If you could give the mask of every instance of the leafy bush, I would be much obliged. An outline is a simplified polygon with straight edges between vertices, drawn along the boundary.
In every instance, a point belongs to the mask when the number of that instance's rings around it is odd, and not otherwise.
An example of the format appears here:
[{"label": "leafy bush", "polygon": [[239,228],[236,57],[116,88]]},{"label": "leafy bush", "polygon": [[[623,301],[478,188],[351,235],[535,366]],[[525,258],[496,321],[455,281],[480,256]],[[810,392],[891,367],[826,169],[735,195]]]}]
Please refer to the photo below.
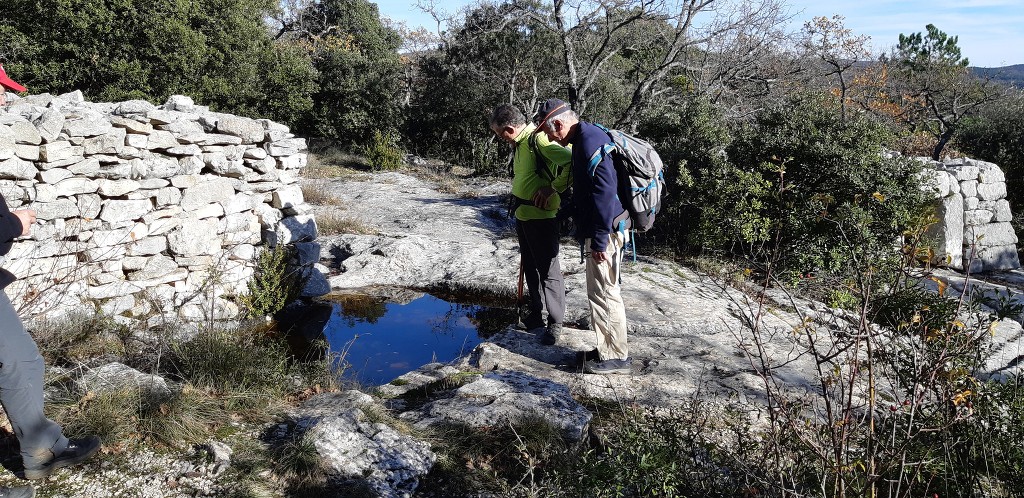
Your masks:
[{"label": "leafy bush", "polygon": [[296,299],[300,294],[303,282],[297,271],[289,266],[294,250],[287,245],[279,245],[271,249],[266,249],[257,256],[255,273],[247,284],[248,293],[239,296],[245,316],[252,318],[272,315]]},{"label": "leafy bush", "polygon": [[1024,491],[1024,447],[1020,444],[1024,439],[1024,385],[1019,377],[1013,377],[1003,382],[989,381],[979,387],[979,393],[973,405],[966,408],[975,409],[976,417],[965,421],[968,432],[967,439],[972,442],[973,468],[989,468],[991,473],[1004,487],[1008,495],[1021,496]]},{"label": "leafy bush", "polygon": [[403,116],[401,112],[402,59],[398,52],[402,40],[396,31],[382,22],[376,3],[365,0],[323,0],[308,3],[303,11],[296,13],[306,25],[292,33],[300,44],[308,49],[308,56],[317,72],[316,88],[312,95],[312,106],[307,119],[302,122],[304,128],[321,136],[334,139],[341,145],[354,150],[372,139],[374,130],[383,129],[387,137],[401,126]]},{"label": "leafy bush", "polygon": [[761,111],[754,121],[739,128],[726,150],[728,160],[712,155],[687,167],[688,187],[682,194],[699,213],[687,228],[694,245],[725,248],[796,274],[825,272],[840,275],[851,273],[849,252],[853,249],[879,255],[923,215],[925,196],[919,187],[917,162],[885,155],[881,147],[888,136],[883,128],[857,115],[843,121],[835,101],[828,96],[797,95],[787,103]]},{"label": "leafy bush", "polygon": [[372,168],[378,171],[391,171],[399,169],[403,162],[403,158],[404,154],[398,144],[398,136],[396,132],[392,131],[382,131],[378,129],[373,131],[373,137],[370,143],[365,148],[364,153]]},{"label": "leafy bush", "polygon": [[289,44],[274,43],[263,20],[277,5],[267,0],[229,0],[195,3],[160,0],[116,4],[99,0],[73,0],[58,3],[15,0],[4,15],[4,36],[0,41],[0,54],[4,54],[6,69],[20,81],[28,82],[31,92],[60,94],[78,89],[94,102],[140,99],[162,102],[172,94],[187,94],[219,111],[276,119],[293,124],[312,108],[315,72],[309,58]]},{"label": "leafy bush", "polygon": [[[713,443],[709,413],[690,410],[658,415],[651,411],[623,406],[621,413],[600,421],[603,436],[601,443],[584,449],[582,455],[557,466],[552,479],[556,484],[551,487],[560,491],[557,496],[589,498],[652,497],[680,497],[687,496],[720,497],[739,496],[754,488],[747,488],[743,473],[729,472],[727,454]],[[753,445],[747,444],[743,449],[750,449]]]},{"label": "leafy bush", "polygon": [[705,223],[718,223],[710,216],[700,217],[706,196],[710,196],[712,191],[722,197],[720,205],[727,206],[730,198],[741,204],[746,202],[749,190],[758,190],[758,185],[736,184],[721,177],[721,173],[730,168],[724,151],[733,138],[719,110],[709,103],[696,98],[671,111],[654,117],[644,122],[639,131],[640,135],[648,138],[655,144],[664,163],[667,187],[663,200],[663,210],[654,226],[654,235],[671,246],[686,252],[724,247],[729,238],[714,240],[707,237],[716,233],[709,227],[699,228]]},{"label": "leafy bush", "polygon": [[567,444],[558,428],[539,417],[526,417],[511,423],[505,422],[486,428],[476,428],[462,424],[452,424],[432,429],[433,436],[437,441],[438,462],[422,484],[420,491],[439,496],[461,496],[468,490],[484,491],[502,496],[519,496],[540,485],[547,465],[554,465],[572,455],[567,452]]}]

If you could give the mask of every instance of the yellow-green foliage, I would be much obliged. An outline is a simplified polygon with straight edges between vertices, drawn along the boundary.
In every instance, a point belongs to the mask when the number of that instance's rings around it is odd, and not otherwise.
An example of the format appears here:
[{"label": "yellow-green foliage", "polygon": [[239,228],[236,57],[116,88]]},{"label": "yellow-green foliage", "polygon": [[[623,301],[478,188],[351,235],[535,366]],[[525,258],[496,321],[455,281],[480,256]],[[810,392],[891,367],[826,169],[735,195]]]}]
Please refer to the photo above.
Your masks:
[{"label": "yellow-green foliage", "polygon": [[380,171],[387,171],[399,169],[403,161],[403,151],[399,148],[398,141],[398,136],[396,132],[389,130],[383,132],[379,130],[374,130],[372,142],[366,147],[364,152],[373,169]]},{"label": "yellow-green foliage", "polygon": [[280,310],[286,305],[298,298],[301,288],[302,280],[296,270],[289,268],[288,263],[292,256],[293,251],[289,246],[280,245],[264,251],[257,257],[255,273],[247,285],[248,293],[239,297],[246,317],[260,317],[273,314]]}]

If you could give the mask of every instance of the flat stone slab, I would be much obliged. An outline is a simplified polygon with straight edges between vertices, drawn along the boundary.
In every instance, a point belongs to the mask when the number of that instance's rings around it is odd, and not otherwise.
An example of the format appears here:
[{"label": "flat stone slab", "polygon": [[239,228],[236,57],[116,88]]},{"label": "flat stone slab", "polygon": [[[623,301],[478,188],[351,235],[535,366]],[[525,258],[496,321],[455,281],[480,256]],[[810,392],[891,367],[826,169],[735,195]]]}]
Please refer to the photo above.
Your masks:
[{"label": "flat stone slab", "polygon": [[[451,365],[460,370],[482,372],[515,371],[567,386],[573,394],[660,407],[680,406],[696,394],[734,400],[739,405],[763,403],[765,387],[750,325],[757,322],[764,352],[776,379],[797,395],[819,390],[814,359],[806,351],[806,325],[813,324],[817,346],[827,346],[843,321],[843,312],[768,290],[768,299],[758,300],[759,288],[741,291],[678,264],[644,257],[644,234],[638,240],[641,253],[636,262],[627,256],[621,275],[633,367],[630,375],[589,375],[581,373],[575,357],[596,347],[595,332],[588,330],[589,312],[579,248],[571,239],[563,239],[560,257],[566,285],[566,324],[556,346],[541,346],[535,337],[511,326],[478,346],[474,352]],[[321,262],[330,269],[333,290],[349,290],[372,286],[399,286],[425,290],[483,291],[499,296],[509,296],[509,307],[513,307],[519,265],[518,244],[503,204],[508,184],[466,179],[454,189],[398,172],[330,180],[309,180],[338,201],[336,206],[323,206],[366,226],[371,233],[321,237]],[[1020,333],[1007,324],[1000,329],[987,369],[992,375],[1016,373]],[[1011,274],[1024,283],[1024,271]]]},{"label": "flat stone slab", "polygon": [[592,414],[574,399],[566,386],[550,379],[538,377],[521,371],[504,370],[488,372],[455,390],[452,395],[426,404],[418,409],[402,413],[400,417],[422,428],[445,423],[465,424],[477,428],[493,427],[497,425],[514,424],[527,418],[536,417],[559,429],[568,440],[579,441],[585,436]]}]

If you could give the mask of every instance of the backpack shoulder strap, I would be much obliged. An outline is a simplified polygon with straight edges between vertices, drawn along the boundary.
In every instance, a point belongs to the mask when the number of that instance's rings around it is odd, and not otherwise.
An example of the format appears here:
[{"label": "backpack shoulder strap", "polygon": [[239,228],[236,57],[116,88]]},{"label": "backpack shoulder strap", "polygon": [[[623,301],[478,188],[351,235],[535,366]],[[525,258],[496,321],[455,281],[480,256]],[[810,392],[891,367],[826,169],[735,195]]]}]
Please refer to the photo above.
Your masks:
[{"label": "backpack shoulder strap", "polygon": [[591,177],[595,176],[596,169],[606,154],[607,155],[617,149],[613,142],[609,142],[604,145],[593,153],[590,158],[588,168],[588,172]]},{"label": "backpack shoulder strap", "polygon": [[547,158],[542,154],[539,146],[537,143],[537,130],[529,135],[528,140],[528,144],[535,157],[535,165],[538,176],[550,182],[554,180],[557,176],[557,172],[552,172],[552,169],[548,162]]}]

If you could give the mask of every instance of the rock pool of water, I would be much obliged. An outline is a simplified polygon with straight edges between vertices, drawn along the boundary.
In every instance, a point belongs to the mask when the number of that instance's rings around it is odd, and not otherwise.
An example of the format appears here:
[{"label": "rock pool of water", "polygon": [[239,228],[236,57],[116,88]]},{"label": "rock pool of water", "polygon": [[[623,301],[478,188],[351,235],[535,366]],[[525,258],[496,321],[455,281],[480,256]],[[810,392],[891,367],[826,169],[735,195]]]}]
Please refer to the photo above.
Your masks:
[{"label": "rock pool of water", "polygon": [[447,362],[468,353],[484,339],[514,323],[516,319],[515,310],[453,302],[425,293],[406,302],[395,302],[371,296],[352,294],[331,296],[332,312],[322,332],[332,354],[339,355],[339,363],[345,367],[343,378],[367,385],[377,385],[387,383],[402,374],[431,362]]}]

